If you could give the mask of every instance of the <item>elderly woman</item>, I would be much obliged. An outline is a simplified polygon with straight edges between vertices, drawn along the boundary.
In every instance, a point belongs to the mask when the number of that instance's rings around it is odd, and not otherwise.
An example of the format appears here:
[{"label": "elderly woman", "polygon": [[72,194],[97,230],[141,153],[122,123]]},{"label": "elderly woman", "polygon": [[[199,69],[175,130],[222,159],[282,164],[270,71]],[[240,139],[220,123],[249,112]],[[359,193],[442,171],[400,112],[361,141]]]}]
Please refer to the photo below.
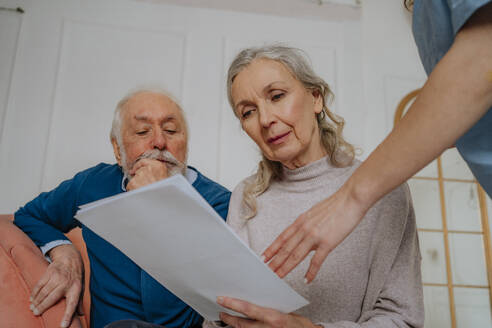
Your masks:
[{"label": "elderly woman", "polygon": [[[244,130],[260,149],[263,157],[255,174],[242,181],[233,191],[227,221],[256,254],[261,254],[275,238],[301,214],[337,190],[349,177],[359,164],[354,158],[354,149],[342,138],[343,120],[328,109],[327,104],[332,95],[329,86],[313,72],[300,50],[281,46],[269,46],[243,50],[236,56],[228,71],[227,90],[230,103]],[[393,191],[375,205],[351,234],[327,257],[315,279],[307,285],[304,275],[311,259],[310,255],[285,277],[285,281],[300,294],[309,300],[310,304],[293,313],[286,314],[225,296],[217,298],[220,305],[245,315],[248,319],[221,313],[223,323],[236,327],[422,327],[424,318],[420,266],[420,258],[414,213],[407,185],[403,185]],[[209,321],[203,326],[214,326]]]}]

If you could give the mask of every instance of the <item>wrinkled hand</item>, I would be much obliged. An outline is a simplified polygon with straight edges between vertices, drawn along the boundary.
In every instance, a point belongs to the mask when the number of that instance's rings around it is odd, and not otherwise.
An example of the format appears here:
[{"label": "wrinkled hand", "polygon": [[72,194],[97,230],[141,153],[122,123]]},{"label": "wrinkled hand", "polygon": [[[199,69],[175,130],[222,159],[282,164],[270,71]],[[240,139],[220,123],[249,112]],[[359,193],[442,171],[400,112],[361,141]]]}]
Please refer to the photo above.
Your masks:
[{"label": "wrinkled hand", "polygon": [[62,327],[68,327],[78,305],[78,314],[82,316],[82,303],[84,279],[84,271],[83,262],[80,254],[76,248],[72,245],[61,245],[52,249],[48,254],[52,260],[46,271],[33,289],[31,296],[31,309],[35,315],[40,315],[64,297],[66,298],[66,307],[60,325]]},{"label": "wrinkled hand", "polygon": [[263,253],[264,262],[270,261],[269,266],[279,277],[283,278],[305,258],[312,251],[316,251],[311,260],[309,268],[305,276],[305,282],[310,283],[316,276],[322,264],[328,255],[357,225],[363,217],[368,208],[357,201],[347,189],[343,187],[330,197],[317,204],[297,218],[294,223],[284,230]]},{"label": "wrinkled hand", "polygon": [[157,181],[161,180],[168,177],[168,170],[166,164],[158,160],[145,158],[138,161],[129,172],[132,177],[129,182],[126,188],[128,191],[136,189]]},{"label": "wrinkled hand", "polygon": [[242,328],[255,327],[285,328],[318,327],[312,323],[309,319],[295,314],[285,314],[275,310],[255,305],[245,301],[227,297],[218,297],[217,302],[219,305],[245,315],[249,318],[247,319],[223,313],[220,314],[220,319],[225,323],[233,327],[238,327]]}]

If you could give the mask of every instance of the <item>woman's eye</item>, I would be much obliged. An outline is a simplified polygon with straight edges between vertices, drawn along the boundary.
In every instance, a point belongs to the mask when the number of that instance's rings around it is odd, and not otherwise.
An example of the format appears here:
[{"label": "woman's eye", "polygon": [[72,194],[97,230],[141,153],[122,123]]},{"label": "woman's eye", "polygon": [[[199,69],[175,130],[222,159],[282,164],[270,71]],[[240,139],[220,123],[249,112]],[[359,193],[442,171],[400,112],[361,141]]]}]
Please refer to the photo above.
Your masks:
[{"label": "woman's eye", "polygon": [[247,109],[243,111],[242,114],[242,118],[245,119],[247,118],[252,114],[253,110],[251,109]]},{"label": "woman's eye", "polygon": [[277,101],[281,99],[285,94],[286,93],[281,92],[280,93],[276,93],[272,94],[271,99],[273,101]]}]

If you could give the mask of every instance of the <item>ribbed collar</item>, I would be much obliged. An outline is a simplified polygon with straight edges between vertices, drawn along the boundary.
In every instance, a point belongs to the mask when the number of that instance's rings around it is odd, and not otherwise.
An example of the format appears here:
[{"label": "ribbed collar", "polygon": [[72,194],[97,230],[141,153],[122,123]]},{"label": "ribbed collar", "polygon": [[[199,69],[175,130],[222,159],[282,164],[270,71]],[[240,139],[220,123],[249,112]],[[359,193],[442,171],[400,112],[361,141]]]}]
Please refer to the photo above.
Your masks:
[{"label": "ribbed collar", "polygon": [[320,184],[326,184],[326,179],[334,179],[343,175],[350,170],[352,166],[341,168],[335,167],[331,162],[328,155],[316,161],[299,168],[293,169],[289,169],[283,166],[283,175],[281,181],[277,181],[281,186],[290,189],[292,186],[300,191],[314,188],[315,187]]}]

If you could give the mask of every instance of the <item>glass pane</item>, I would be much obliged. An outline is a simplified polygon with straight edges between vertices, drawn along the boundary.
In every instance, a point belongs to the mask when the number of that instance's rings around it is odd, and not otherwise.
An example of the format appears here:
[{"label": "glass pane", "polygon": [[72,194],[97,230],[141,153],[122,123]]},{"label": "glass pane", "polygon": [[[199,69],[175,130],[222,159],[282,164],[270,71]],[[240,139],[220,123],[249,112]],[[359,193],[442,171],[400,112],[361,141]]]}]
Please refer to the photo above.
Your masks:
[{"label": "glass pane", "polygon": [[416,217],[417,225],[418,228],[431,229],[442,229],[442,220],[438,181],[413,179],[409,179],[408,183],[411,191]]},{"label": "glass pane", "polygon": [[452,148],[445,151],[441,156],[441,160],[443,172],[443,178],[465,179],[472,180],[474,179],[473,175],[468,167],[466,163],[462,158],[456,148]]},{"label": "glass pane", "polygon": [[422,258],[422,279],[423,283],[447,283],[446,271],[445,256],[443,233],[437,232],[421,232],[419,234],[419,241]]},{"label": "glass pane", "polygon": [[482,231],[481,225],[477,187],[475,183],[455,182],[444,182],[446,210],[446,216],[449,230],[472,231]]},{"label": "glass pane", "polygon": [[451,321],[449,301],[449,296],[447,287],[424,286],[423,289],[424,296],[425,316],[425,322],[424,326],[427,328],[446,328],[451,327]]},{"label": "glass pane", "polygon": [[488,286],[488,282],[486,272],[484,249],[482,235],[474,234],[449,233],[449,237],[452,275],[453,277],[453,284],[473,285]]},{"label": "glass pane", "polygon": [[456,307],[457,328],[482,327],[492,327],[490,303],[489,291],[488,289],[466,288],[454,288],[454,295]]},{"label": "glass pane", "polygon": [[437,178],[438,176],[437,162],[435,159],[434,161],[430,163],[420,171],[415,174],[415,176],[420,177],[426,177]]}]

